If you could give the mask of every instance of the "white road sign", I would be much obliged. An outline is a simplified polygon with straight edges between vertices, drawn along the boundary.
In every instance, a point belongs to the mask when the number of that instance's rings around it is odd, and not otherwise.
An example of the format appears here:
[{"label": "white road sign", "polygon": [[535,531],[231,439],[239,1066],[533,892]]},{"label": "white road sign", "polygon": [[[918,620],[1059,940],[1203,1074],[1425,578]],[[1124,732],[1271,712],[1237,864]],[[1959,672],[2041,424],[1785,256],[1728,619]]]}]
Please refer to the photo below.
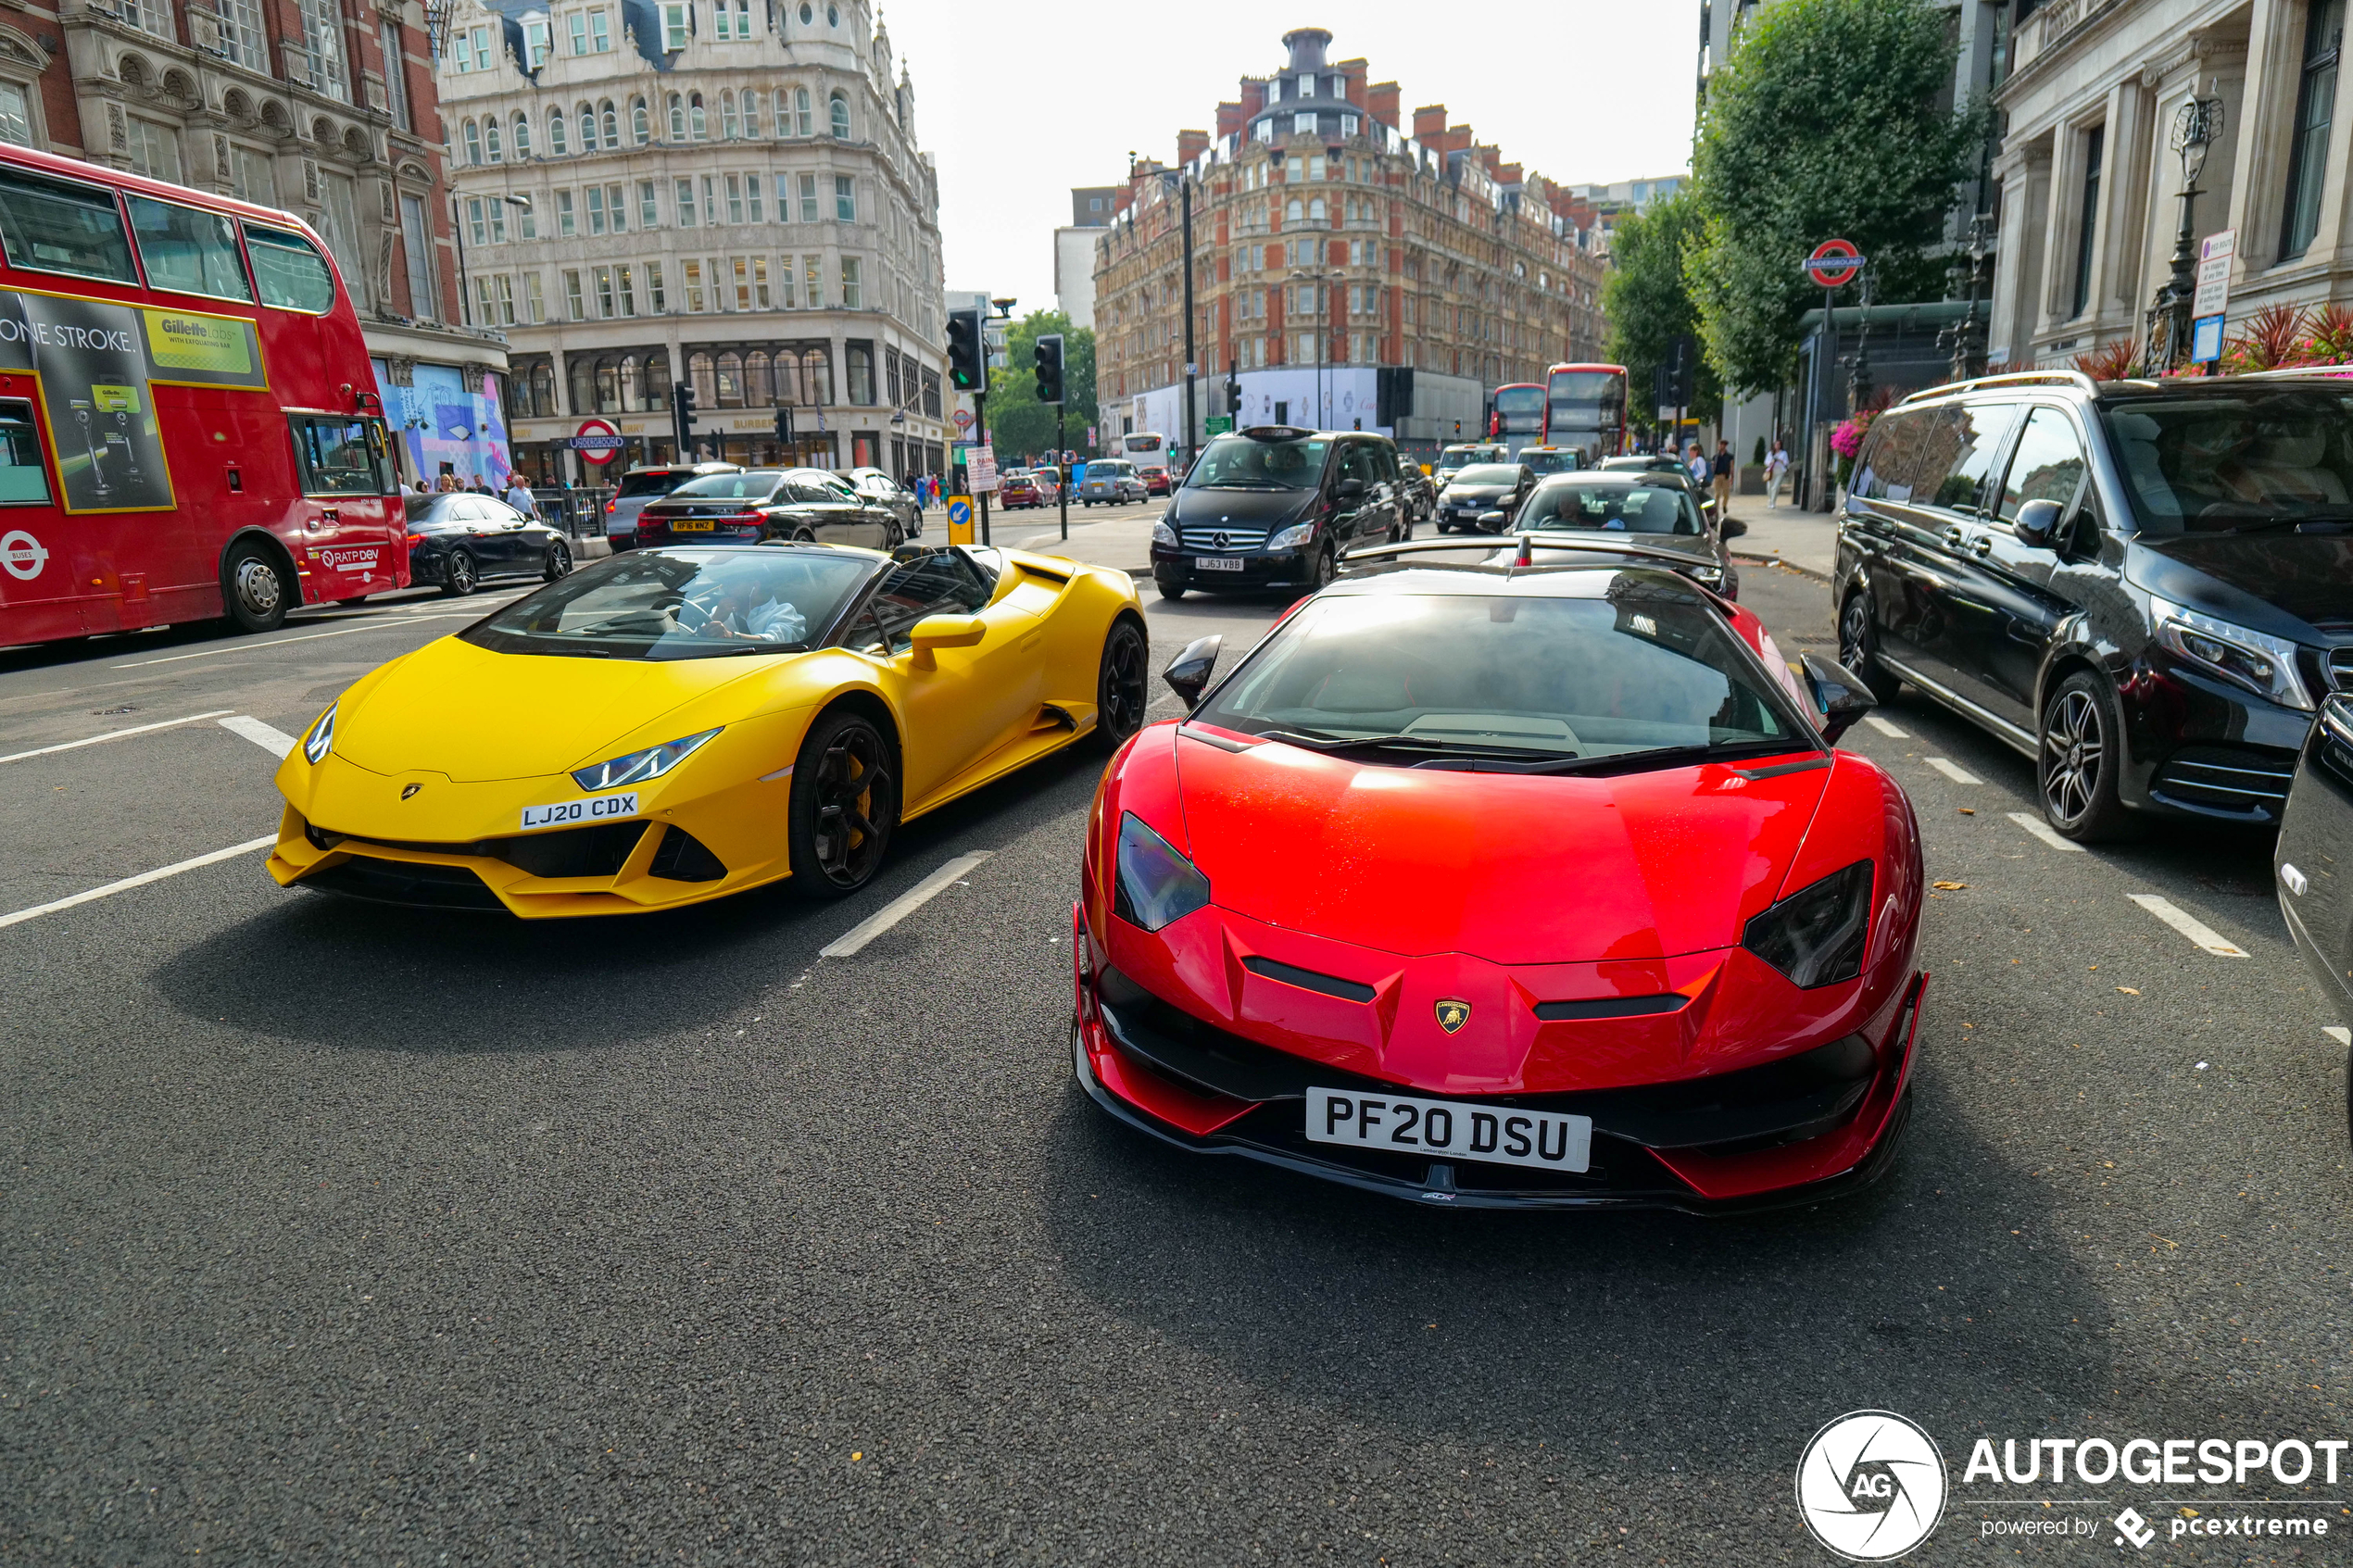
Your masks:
[{"label": "white road sign", "polygon": [[2225,230],[2206,237],[2202,243],[2192,313],[2194,319],[2224,314],[2227,309],[2230,276],[2235,251],[2235,230]]}]

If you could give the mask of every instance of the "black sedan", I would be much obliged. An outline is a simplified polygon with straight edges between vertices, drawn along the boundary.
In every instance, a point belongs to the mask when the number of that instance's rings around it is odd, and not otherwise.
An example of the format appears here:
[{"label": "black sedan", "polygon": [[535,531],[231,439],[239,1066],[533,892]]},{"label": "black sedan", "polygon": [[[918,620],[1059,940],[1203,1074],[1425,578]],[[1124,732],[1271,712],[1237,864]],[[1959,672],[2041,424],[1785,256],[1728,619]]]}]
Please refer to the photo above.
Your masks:
[{"label": "black sedan", "polygon": [[1536,477],[1528,467],[1516,463],[1482,463],[1455,470],[1438,497],[1436,520],[1439,532],[1502,532],[1536,485]]},{"label": "black sedan", "polygon": [[746,543],[770,539],[895,549],[906,537],[898,515],[875,499],[862,495],[843,476],[817,469],[755,470],[701,477],[648,504],[639,517],[636,534],[641,546],[698,543]]},{"label": "black sedan", "polygon": [[912,539],[920,537],[923,532],[922,511],[910,489],[884,470],[872,468],[856,468],[849,471],[848,478],[859,494],[870,501],[882,506],[899,519],[903,537]]},{"label": "black sedan", "polygon": [[437,584],[446,596],[471,595],[482,582],[495,577],[531,576],[553,582],[573,570],[572,550],[563,533],[484,494],[457,492],[403,496],[411,581],[418,585]]}]

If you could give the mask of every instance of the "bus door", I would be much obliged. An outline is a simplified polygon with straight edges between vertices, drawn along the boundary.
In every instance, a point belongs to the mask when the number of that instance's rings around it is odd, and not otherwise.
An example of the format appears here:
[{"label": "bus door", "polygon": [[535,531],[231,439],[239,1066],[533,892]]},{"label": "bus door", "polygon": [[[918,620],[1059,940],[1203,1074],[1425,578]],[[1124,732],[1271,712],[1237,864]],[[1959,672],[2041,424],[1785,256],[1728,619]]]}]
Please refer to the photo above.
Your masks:
[{"label": "bus door", "polygon": [[388,520],[399,508],[396,498],[388,502],[390,460],[382,423],[368,415],[288,414],[301,493],[287,541],[303,576],[305,603],[359,597],[393,589],[405,581],[405,546]]},{"label": "bus door", "polygon": [[28,639],[75,634],[89,629],[79,602],[92,575],[100,571],[99,553],[85,531],[72,530],[56,502],[54,485],[33,406],[29,398],[0,395],[0,606],[8,609],[12,636]]}]

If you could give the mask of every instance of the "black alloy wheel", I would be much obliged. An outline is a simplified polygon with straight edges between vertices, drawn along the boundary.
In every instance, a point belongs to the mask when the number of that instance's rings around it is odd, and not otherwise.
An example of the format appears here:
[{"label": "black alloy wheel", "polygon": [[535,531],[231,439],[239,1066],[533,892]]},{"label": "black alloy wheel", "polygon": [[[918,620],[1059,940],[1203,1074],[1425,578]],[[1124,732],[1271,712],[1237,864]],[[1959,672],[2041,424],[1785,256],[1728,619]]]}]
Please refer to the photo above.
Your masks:
[{"label": "black alloy wheel", "polygon": [[1330,584],[1339,574],[1336,547],[1327,544],[1317,555],[1315,573],[1309,588],[1310,593],[1318,592]]},{"label": "black alloy wheel", "polygon": [[266,633],[283,625],[293,595],[283,574],[262,545],[249,540],[233,546],[223,565],[224,600],[228,617],[238,630],[247,633]]},{"label": "black alloy wheel", "polygon": [[2095,842],[2119,836],[2128,826],[2128,814],[2118,795],[2115,782],[2121,752],[2099,680],[2080,670],[2060,683],[2044,707],[2038,750],[2039,792],[2045,818],[2057,833],[2078,842]]},{"label": "black alloy wheel", "polygon": [[1091,739],[1104,754],[1115,751],[1141,730],[1150,696],[1148,640],[1140,624],[1125,615],[1114,621],[1107,635],[1101,662],[1098,687],[1098,722]]},{"label": "black alloy wheel", "polygon": [[1882,703],[1894,699],[1902,683],[1876,660],[1877,637],[1869,599],[1859,590],[1848,596],[1842,608],[1838,637],[1839,661],[1848,670],[1862,677],[1875,697]]},{"label": "black alloy wheel", "polygon": [[794,881],[809,897],[832,898],[853,893],[872,880],[880,867],[899,817],[898,759],[890,742],[872,721],[855,710],[838,709],[820,718],[804,741],[795,767],[788,817],[788,848]]},{"label": "black alloy wheel", "polygon": [[887,521],[884,548],[886,552],[895,552],[905,541],[903,527],[894,515]]},{"label": "black alloy wheel", "polygon": [[453,547],[445,559],[441,593],[446,596],[463,596],[472,595],[479,584],[478,569],[470,552],[460,547]]},{"label": "black alloy wheel", "polygon": [[813,531],[807,526],[797,528],[791,536],[794,543],[814,544],[816,540]]},{"label": "black alloy wheel", "polygon": [[560,537],[551,542],[543,573],[545,580],[551,583],[570,574],[573,569],[573,561],[567,543]]}]

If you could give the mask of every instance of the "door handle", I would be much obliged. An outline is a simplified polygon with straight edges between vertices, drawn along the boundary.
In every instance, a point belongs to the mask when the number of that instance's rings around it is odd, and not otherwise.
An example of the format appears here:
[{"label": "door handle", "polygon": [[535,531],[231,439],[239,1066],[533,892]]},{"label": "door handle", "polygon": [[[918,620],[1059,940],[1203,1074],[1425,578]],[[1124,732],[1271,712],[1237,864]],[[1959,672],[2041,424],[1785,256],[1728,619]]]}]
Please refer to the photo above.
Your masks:
[{"label": "door handle", "polygon": [[1949,526],[1944,533],[1943,537],[1945,543],[1957,548],[1964,545],[1966,538],[1966,531],[1959,525]]},{"label": "door handle", "polygon": [[1981,536],[1976,539],[1971,547],[1974,554],[1980,558],[1989,557],[1993,545],[1991,536]]}]

